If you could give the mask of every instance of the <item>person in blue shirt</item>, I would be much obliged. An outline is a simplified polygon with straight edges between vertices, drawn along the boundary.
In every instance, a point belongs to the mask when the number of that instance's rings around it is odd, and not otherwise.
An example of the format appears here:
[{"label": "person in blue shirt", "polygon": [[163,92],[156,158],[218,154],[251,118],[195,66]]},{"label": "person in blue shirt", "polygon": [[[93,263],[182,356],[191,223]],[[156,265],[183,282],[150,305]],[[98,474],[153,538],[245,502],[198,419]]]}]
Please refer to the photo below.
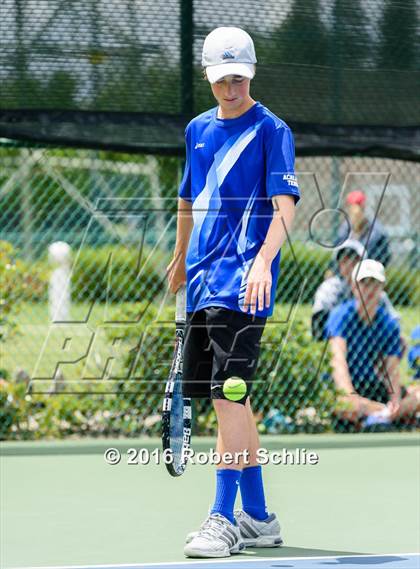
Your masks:
[{"label": "person in blue shirt", "polygon": [[[370,259],[364,259],[354,269],[352,275],[352,286],[354,298],[339,305],[331,313],[327,322],[327,330],[331,351],[332,373],[336,388],[340,393],[337,414],[340,418],[357,424],[369,417],[369,422],[391,422],[396,420],[414,418],[416,413],[420,408],[420,390],[416,387],[410,386],[406,388],[401,388],[399,368],[401,353],[400,328],[397,320],[393,319],[380,301],[386,277],[384,267],[380,262]],[[377,369],[382,369],[383,373],[379,374]]]},{"label": "person in blue shirt", "polygon": [[412,342],[412,345],[409,350],[407,356],[409,367],[413,370],[414,374],[413,378],[419,381],[420,377],[420,324],[413,329],[410,337]]},{"label": "person in blue shirt", "polygon": [[[252,382],[257,367],[261,338],[267,318],[272,315],[279,270],[280,250],[291,227],[299,192],[294,170],[294,140],[288,125],[250,95],[250,80],[254,77],[256,58],[252,38],[242,29],[223,26],[212,31],[205,39],[201,61],[218,105],[196,117],[186,127],[186,167],[179,191],[177,233],[174,256],[167,268],[170,292],[175,293],[184,282],[187,288],[187,312],[183,372],[183,388],[185,396],[211,398],[216,414],[218,425],[217,451],[223,457],[216,470],[216,496],[209,515],[199,530],[187,537],[184,554],[191,557],[225,557],[243,550],[244,546],[279,546],[282,542],[279,523],[274,513],[268,513],[265,501],[261,467],[257,462],[258,433],[250,402]],[[242,509],[233,513],[238,486],[241,492]],[[237,397],[227,390],[232,381],[243,390]]]},{"label": "person in blue shirt", "polygon": [[[312,310],[311,327],[312,331],[312,335],[315,340],[326,340],[326,328],[325,328],[330,312],[339,304],[352,298],[351,276],[354,268],[364,257],[367,257],[365,249],[361,243],[355,240],[348,239],[335,248],[333,260],[337,266],[337,274],[324,280],[316,290]],[[400,316],[393,306],[386,292],[383,290],[380,301],[391,317],[396,320],[400,320]],[[402,347],[405,348],[405,340],[401,336]]]}]

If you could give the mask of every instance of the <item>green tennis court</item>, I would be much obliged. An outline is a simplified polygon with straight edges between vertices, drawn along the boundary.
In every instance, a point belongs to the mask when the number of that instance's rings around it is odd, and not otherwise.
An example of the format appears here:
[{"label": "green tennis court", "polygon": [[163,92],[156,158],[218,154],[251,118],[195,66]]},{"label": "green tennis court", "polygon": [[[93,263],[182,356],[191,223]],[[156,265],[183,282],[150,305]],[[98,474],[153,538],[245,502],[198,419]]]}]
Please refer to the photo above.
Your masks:
[{"label": "green tennis court", "polygon": [[[20,567],[106,566],[116,568],[123,565],[165,567],[171,562],[174,567],[195,566],[196,561],[185,559],[182,552],[185,536],[202,522],[213,499],[214,475],[212,465],[190,464],[182,477],[175,479],[169,476],[163,464],[156,465],[153,450],[160,447],[160,440],[146,439],[90,440],[57,442],[3,443],[1,461],[1,566],[5,568]],[[279,567],[374,566],[406,569],[418,567],[418,557],[407,555],[419,551],[420,456],[418,433],[393,434],[360,435],[307,435],[263,437],[262,444],[270,453],[289,449],[291,453],[297,448],[316,452],[319,458],[317,465],[266,465],[264,470],[269,508],[278,513],[284,532],[285,546],[280,549],[251,549],[224,562],[209,561],[197,563],[203,569],[214,567]],[[128,464],[129,458],[141,454],[129,452],[130,447],[150,456],[150,465]],[[113,447],[122,454],[119,464],[111,466],[104,459],[104,451]],[[214,446],[214,439],[193,439],[194,450],[205,453]]]}]

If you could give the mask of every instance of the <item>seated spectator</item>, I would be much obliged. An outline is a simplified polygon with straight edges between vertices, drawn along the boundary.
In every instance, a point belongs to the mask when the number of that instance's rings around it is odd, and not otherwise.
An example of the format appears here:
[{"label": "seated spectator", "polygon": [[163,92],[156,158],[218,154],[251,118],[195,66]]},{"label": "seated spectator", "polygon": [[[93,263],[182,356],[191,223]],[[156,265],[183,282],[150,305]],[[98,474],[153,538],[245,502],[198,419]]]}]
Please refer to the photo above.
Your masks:
[{"label": "seated spectator", "polygon": [[[418,386],[401,387],[399,368],[401,353],[400,330],[398,322],[392,318],[380,303],[381,296],[386,278],[383,264],[367,258],[355,266],[352,273],[352,286],[354,298],[339,305],[331,313],[327,322],[327,329],[332,357],[332,374],[336,387],[341,393],[336,413],[342,419],[355,423],[373,418],[380,418],[382,422],[391,422],[397,420],[415,418],[416,412],[420,410],[420,390]],[[378,366],[385,370],[382,375],[378,375]],[[377,365],[382,359],[382,366]]]},{"label": "seated spectator", "polygon": [[410,336],[412,343],[407,355],[409,367],[413,370],[414,374],[414,379],[420,379],[420,325],[415,327]]},{"label": "seated spectator", "polygon": [[346,220],[339,227],[337,243],[341,243],[347,239],[359,240],[365,248],[367,252],[366,257],[380,261],[385,267],[389,262],[391,257],[388,237],[382,224],[376,219],[371,221],[366,214],[366,196],[361,190],[349,192],[346,199],[346,208],[350,222],[350,229]]},{"label": "seated spectator", "polygon": [[[339,304],[352,298],[351,283],[351,275],[354,268],[364,257],[365,252],[362,244],[355,240],[347,240],[335,249],[334,258],[338,267],[338,274],[323,281],[316,291],[312,311],[311,325],[313,338],[316,340],[321,340],[326,339],[325,325],[328,319],[330,312]],[[380,302],[394,319],[399,319],[399,315],[392,305],[385,291],[382,291]]]}]

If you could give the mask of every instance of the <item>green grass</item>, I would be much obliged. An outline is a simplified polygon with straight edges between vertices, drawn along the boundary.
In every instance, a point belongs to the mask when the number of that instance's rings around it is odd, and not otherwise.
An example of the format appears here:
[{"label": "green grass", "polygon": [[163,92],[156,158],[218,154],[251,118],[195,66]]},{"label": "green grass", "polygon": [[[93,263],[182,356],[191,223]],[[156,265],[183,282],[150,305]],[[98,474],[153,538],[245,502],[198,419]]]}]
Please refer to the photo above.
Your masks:
[{"label": "green grass", "polygon": [[[89,315],[90,303],[72,304],[71,317],[83,323],[61,325],[60,329],[49,335],[50,330],[47,304],[24,303],[17,319],[21,333],[8,341],[5,347],[1,367],[9,371],[12,375],[19,369],[25,369],[31,377],[51,377],[60,358],[71,359],[76,360],[85,354],[90,341],[93,341],[92,348],[89,352],[89,357],[70,365],[63,365],[62,369],[66,379],[77,380],[82,377],[101,378],[107,359],[114,354],[115,358],[112,370],[113,376],[120,370],[123,357],[118,357],[118,347],[116,352],[106,335],[104,328],[99,326],[108,317],[104,313],[104,305],[97,305]],[[287,322],[291,317],[305,321],[310,329],[311,305],[298,305],[292,312],[289,304],[277,304],[273,318],[278,321]],[[408,341],[410,332],[419,323],[418,312],[415,308],[400,307],[401,323],[404,336]],[[403,382],[411,378],[405,356],[401,368]],[[110,319],[113,310],[123,311],[134,306],[130,303],[122,303],[110,308]],[[279,326],[287,326],[280,323]]]},{"label": "green grass", "polygon": [[[68,365],[64,364],[60,366],[67,380],[77,381],[82,377],[97,379],[101,377],[107,359],[113,352],[113,348],[106,336],[106,333],[102,325],[106,317],[103,313],[103,307],[98,306],[89,314],[90,304],[72,304],[71,317],[75,322],[50,327],[48,311],[48,304],[42,304],[24,303],[17,319],[19,327],[19,333],[6,343],[5,354],[1,366],[13,374],[19,369],[27,371],[31,377],[40,377],[47,378],[52,377],[60,359],[71,360],[76,362]],[[82,356],[86,356],[91,341],[92,347],[87,358]],[[42,386],[39,381],[36,386]]]}]

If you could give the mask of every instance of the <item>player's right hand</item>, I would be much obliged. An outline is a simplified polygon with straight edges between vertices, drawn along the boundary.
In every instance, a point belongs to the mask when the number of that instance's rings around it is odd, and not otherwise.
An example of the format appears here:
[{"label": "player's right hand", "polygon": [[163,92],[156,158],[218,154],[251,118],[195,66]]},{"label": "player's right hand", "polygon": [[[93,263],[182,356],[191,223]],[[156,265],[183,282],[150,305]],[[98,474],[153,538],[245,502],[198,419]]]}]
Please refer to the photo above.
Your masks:
[{"label": "player's right hand", "polygon": [[175,253],[173,258],[167,267],[166,270],[168,281],[168,286],[170,291],[175,294],[181,285],[186,284],[185,254],[181,253]]}]

